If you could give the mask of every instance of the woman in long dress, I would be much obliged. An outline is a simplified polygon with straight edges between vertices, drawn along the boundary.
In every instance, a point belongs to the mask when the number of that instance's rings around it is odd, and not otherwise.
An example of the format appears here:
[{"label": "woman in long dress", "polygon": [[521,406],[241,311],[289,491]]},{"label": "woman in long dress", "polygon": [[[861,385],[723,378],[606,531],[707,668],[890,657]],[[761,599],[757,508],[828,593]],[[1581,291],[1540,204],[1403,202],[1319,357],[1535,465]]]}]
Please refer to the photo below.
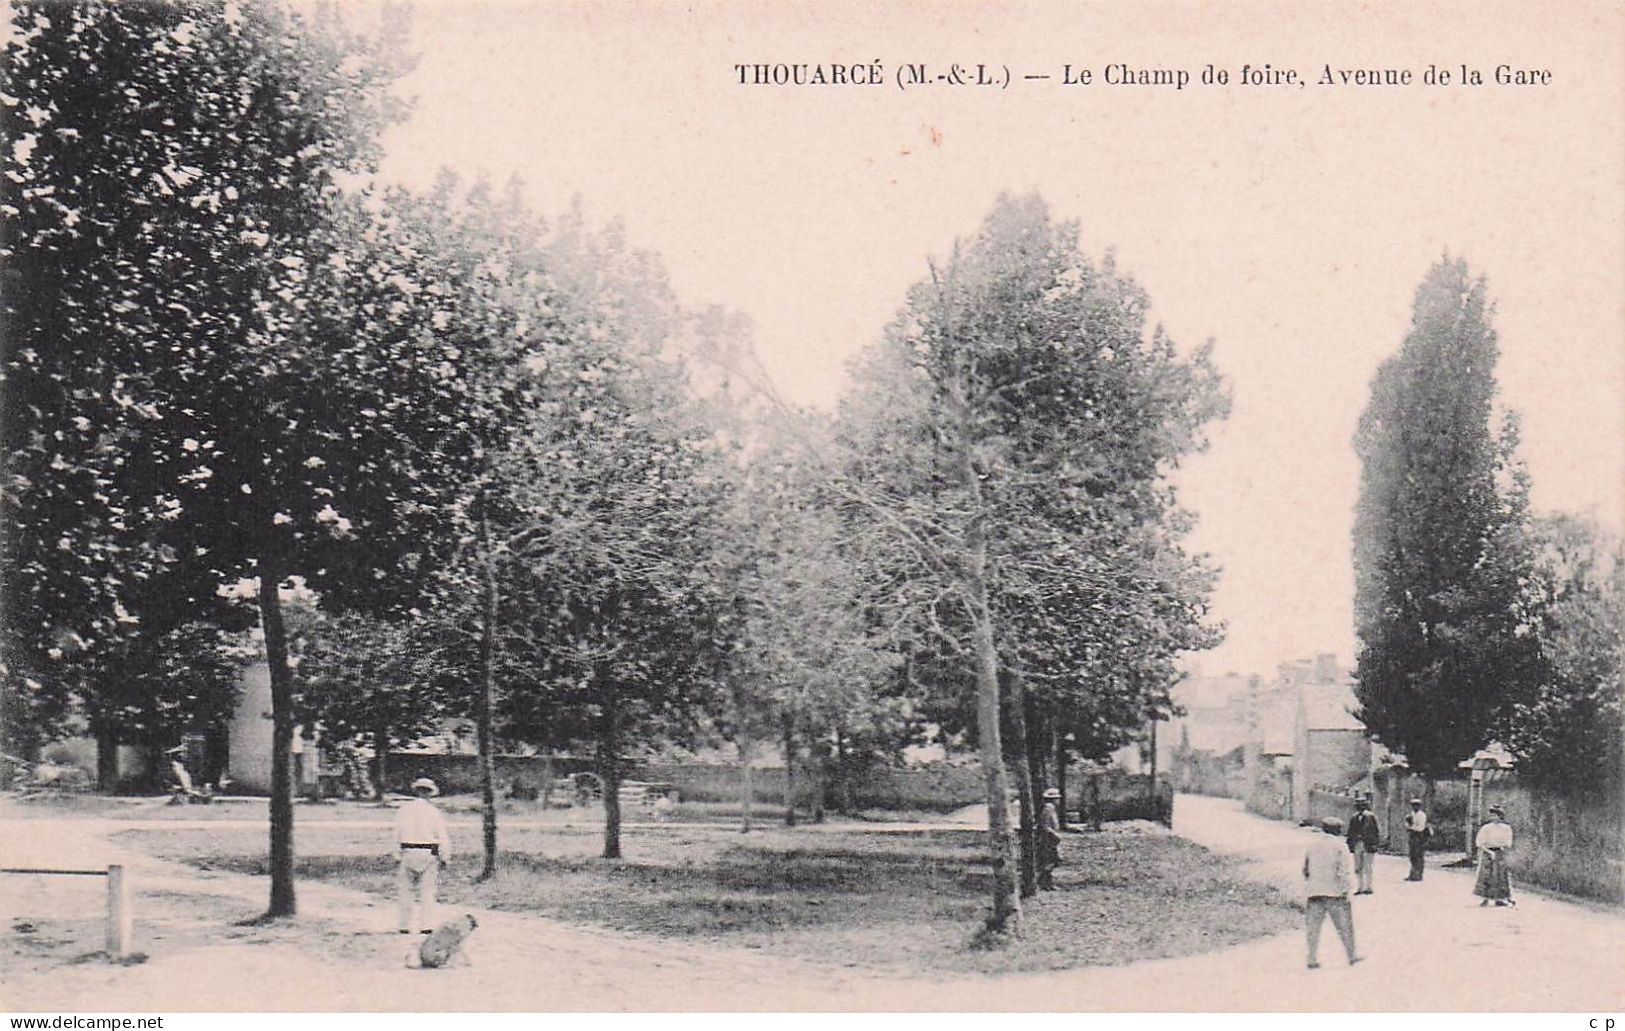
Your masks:
[{"label": "woman in long dress", "polygon": [[1513,905],[1505,855],[1513,843],[1512,828],[1504,821],[1504,812],[1498,805],[1489,808],[1490,820],[1479,829],[1474,841],[1479,855],[1474,894],[1482,898],[1481,906],[1488,906],[1492,901],[1498,906]]}]

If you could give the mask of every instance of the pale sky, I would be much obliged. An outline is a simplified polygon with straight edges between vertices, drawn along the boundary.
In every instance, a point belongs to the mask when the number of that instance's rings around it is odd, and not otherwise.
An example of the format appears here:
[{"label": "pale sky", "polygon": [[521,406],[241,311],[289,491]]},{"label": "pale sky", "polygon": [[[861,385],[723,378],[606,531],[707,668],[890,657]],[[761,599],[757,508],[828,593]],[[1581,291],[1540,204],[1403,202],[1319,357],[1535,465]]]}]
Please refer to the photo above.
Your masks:
[{"label": "pale sky", "polygon": [[[1521,411],[1536,508],[1587,512],[1618,531],[1625,520],[1625,8],[1611,2],[1554,5],[1290,3],[890,4],[591,4],[420,2],[414,39],[422,60],[403,90],[418,97],[413,121],[387,136],[386,177],[423,186],[439,167],[525,180],[536,209],[556,213],[578,194],[595,220],[622,219],[634,244],[661,254],[685,303],[723,305],[750,316],[761,356],[787,397],[827,407],[845,389],[844,363],[879,333],[927,262],[975,229],[999,192],[1038,190],[1058,217],[1081,219],[1085,247],[1097,256],[1108,247],[1151,294],[1154,318],[1187,347],[1213,336],[1235,410],[1180,479],[1201,526],[1193,540],[1225,569],[1214,605],[1231,630],[1225,646],[1200,658],[1202,670],[1270,673],[1278,662],[1327,650],[1352,659],[1350,535],[1359,470],[1350,443],[1375,367],[1402,342],[1415,285],[1447,249],[1488,277],[1500,336],[1502,401]],[[1317,87],[1322,68],[1425,68],[1500,65],[1551,69],[1551,86]],[[884,63],[886,87],[739,85],[736,63]],[[937,86],[900,91],[890,77],[901,62],[926,62],[933,74],[953,62],[1011,67],[1008,90]],[[1199,71],[1210,62],[1232,74],[1229,88],[1111,86],[1099,81],[1107,64]],[[1234,82],[1243,62],[1297,68],[1307,87],[1240,87]],[[1093,71],[1090,86],[1061,86],[1064,64]]]}]

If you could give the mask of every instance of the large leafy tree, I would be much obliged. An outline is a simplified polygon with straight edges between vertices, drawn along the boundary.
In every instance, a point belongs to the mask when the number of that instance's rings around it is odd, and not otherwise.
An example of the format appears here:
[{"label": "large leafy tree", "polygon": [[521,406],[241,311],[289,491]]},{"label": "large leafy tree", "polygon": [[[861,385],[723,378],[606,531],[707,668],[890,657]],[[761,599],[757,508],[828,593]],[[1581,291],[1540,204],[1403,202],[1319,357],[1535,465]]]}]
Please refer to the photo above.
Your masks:
[{"label": "large leafy tree", "polygon": [[128,598],[160,566],[139,523],[149,497],[138,464],[128,457],[159,412],[149,401],[139,362],[139,340],[118,329],[132,317],[164,319],[174,313],[150,310],[150,282],[162,261],[129,244],[149,234],[173,191],[171,177],[187,175],[161,115],[144,117],[147,99],[132,75],[154,49],[175,46],[183,13],[54,4],[13,4],[0,86],[0,112],[7,141],[0,224],[3,251],[4,377],[4,539],[0,564],[5,612],[0,624],[8,746],[22,750],[58,732],[95,681],[86,677],[85,653],[127,633],[136,615]]},{"label": "large leafy tree", "polygon": [[605,787],[605,859],[621,856],[618,788],[632,759],[660,741],[692,737],[717,690],[715,649],[725,599],[711,576],[714,528],[723,503],[723,485],[707,438],[671,419],[680,404],[665,369],[635,355],[606,356],[576,369],[575,383],[552,405],[545,424],[533,428],[545,466],[515,480],[526,530],[513,536],[510,594],[518,611],[504,645],[526,672],[509,687],[506,705],[514,735],[553,746],[584,746],[593,752]]},{"label": "large leafy tree", "polygon": [[[362,314],[395,320],[405,338],[419,341],[407,361],[393,366],[428,392],[410,411],[398,405],[381,414],[387,423],[412,427],[393,454],[408,486],[397,525],[420,528],[418,544],[398,547],[405,577],[418,581],[426,600],[411,612],[416,628],[412,640],[425,690],[443,700],[447,712],[474,717],[478,732],[483,803],[484,876],[494,872],[498,857],[494,759],[499,682],[504,678],[505,577],[538,528],[518,493],[520,480],[549,474],[537,429],[553,422],[548,390],[558,391],[561,377],[548,370],[573,351],[568,332],[554,311],[559,300],[538,248],[539,225],[518,200],[516,183],[498,196],[482,183],[466,189],[453,176],[443,175],[425,196],[391,190],[383,200],[375,238],[353,264],[384,288],[385,297],[363,297]],[[337,577],[343,603],[366,602],[352,587],[366,578]],[[363,337],[377,333],[371,322],[359,328]]]},{"label": "large leafy tree", "polygon": [[1534,529],[1537,550],[1534,588],[1539,614],[1537,632],[1541,653],[1540,676],[1510,700],[1498,720],[1498,737],[1520,758],[1520,774],[1580,796],[1599,794],[1617,797],[1625,771],[1622,767],[1622,722],[1625,718],[1625,553],[1618,538],[1593,524],[1573,516],[1559,515],[1538,520]]},{"label": "large leafy tree", "polygon": [[1528,539],[1527,479],[1516,457],[1516,421],[1508,417],[1495,426],[1495,368],[1498,346],[1485,282],[1472,276],[1463,260],[1445,258],[1430,269],[1416,293],[1411,326],[1398,353],[1380,365],[1354,443],[1363,464],[1354,535],[1358,715],[1379,741],[1404,754],[1414,770],[1430,778],[1443,776],[1488,742],[1498,711],[1537,674],[1538,647],[1528,593],[1533,564]]},{"label": "large leafy tree", "polygon": [[713,681],[705,657],[712,641],[708,569],[711,515],[721,491],[708,429],[689,409],[677,342],[690,325],[651,258],[626,248],[616,229],[595,235],[574,212],[549,234],[509,194],[494,202],[478,189],[465,197],[447,182],[433,196],[403,206],[401,219],[424,230],[414,251],[440,254],[441,289],[461,302],[436,328],[437,337],[456,344],[458,373],[445,386],[465,399],[444,435],[449,449],[435,458],[452,550],[437,563],[435,602],[427,607],[433,680],[469,700],[479,726],[486,801],[485,872],[493,872],[497,858],[491,754],[498,737],[595,751],[606,783],[606,856],[620,852],[617,784],[631,755],[661,737],[691,730]]},{"label": "large leafy tree", "polygon": [[[120,522],[156,529],[156,548],[215,582],[255,576],[274,700],[270,916],[294,912],[290,762],[295,700],[278,586],[296,572],[324,581],[333,595],[378,601],[388,596],[399,520],[414,489],[392,457],[420,434],[423,386],[414,360],[429,342],[388,326],[399,297],[377,314],[350,287],[397,288],[345,265],[364,213],[345,209],[340,180],[372,167],[378,130],[400,111],[389,95],[400,39],[357,36],[329,8],[304,18],[269,0],[236,4],[202,1],[169,5],[17,5],[23,32],[12,45],[8,92],[36,125],[33,148],[14,172],[26,192],[62,199],[40,228],[57,262],[34,278],[31,305],[60,311],[22,321],[35,354],[49,354],[57,375],[47,393],[80,406],[86,434],[124,492],[107,494]],[[82,279],[106,294],[105,306],[78,307],[71,286]]]},{"label": "large leafy tree", "polygon": [[381,797],[386,789],[388,753],[394,743],[423,735],[433,728],[435,720],[447,707],[434,674],[427,620],[421,617],[387,619],[351,611],[328,614],[312,607],[290,612],[290,647],[297,660],[297,711],[300,724],[319,729],[324,743],[343,744],[369,740],[378,765],[374,792]]},{"label": "large leafy tree", "polygon": [[[1025,700],[1017,693],[1046,635],[1040,614],[1073,620],[1062,636],[1091,634],[1090,604],[1116,612],[1123,627],[1142,611],[1140,641],[1095,641],[1101,655],[1124,656],[1153,635],[1166,639],[1145,661],[1203,640],[1193,627],[1206,589],[1202,574],[1174,546],[1185,522],[1162,479],[1184,454],[1202,445],[1202,425],[1223,411],[1224,400],[1205,351],[1182,358],[1161,331],[1146,332],[1146,296],[1107,262],[1098,266],[1080,253],[1076,225],[1052,223],[1042,200],[1002,198],[975,239],[910,293],[907,306],[860,370],[872,393],[849,403],[842,416],[847,455],[842,485],[850,514],[890,544],[867,551],[912,619],[914,654],[958,655],[964,681],[974,684],[974,725],[986,778],[994,888],[991,930],[1003,932],[1019,927],[1016,873],[1007,810],[1006,754],[1027,755],[1027,741],[1004,748],[1006,710]],[[1137,534],[1161,543],[1140,548],[1159,557],[1123,565]],[[1081,584],[1094,594],[1080,606],[1062,602]],[[1150,590],[1135,579],[1176,584]],[[1010,719],[1009,730],[1020,737],[1024,720]],[[1158,595],[1179,599],[1177,604],[1151,602]]]},{"label": "large leafy tree", "polygon": [[727,673],[734,703],[729,722],[747,772],[755,740],[774,735],[782,743],[786,768],[786,821],[794,824],[797,766],[813,776],[814,817],[821,816],[826,770],[832,767],[845,795],[853,762],[877,751],[895,753],[913,737],[908,700],[895,690],[897,657],[894,637],[877,617],[876,586],[848,548],[836,507],[819,482],[804,443],[828,435],[821,422],[781,410],[767,420],[735,494],[737,508],[727,530],[726,550],[737,571],[733,587],[742,617],[730,647]]}]

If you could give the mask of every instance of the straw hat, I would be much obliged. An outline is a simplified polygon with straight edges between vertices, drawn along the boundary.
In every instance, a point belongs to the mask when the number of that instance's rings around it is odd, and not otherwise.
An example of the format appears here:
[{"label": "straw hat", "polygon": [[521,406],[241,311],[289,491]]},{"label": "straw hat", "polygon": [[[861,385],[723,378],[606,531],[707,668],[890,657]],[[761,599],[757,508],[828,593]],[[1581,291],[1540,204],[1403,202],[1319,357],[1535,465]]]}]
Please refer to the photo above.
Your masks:
[{"label": "straw hat", "polygon": [[412,783],[411,787],[414,792],[423,793],[430,797],[438,796],[439,792],[436,783],[431,779],[426,777],[422,777],[417,779]]}]

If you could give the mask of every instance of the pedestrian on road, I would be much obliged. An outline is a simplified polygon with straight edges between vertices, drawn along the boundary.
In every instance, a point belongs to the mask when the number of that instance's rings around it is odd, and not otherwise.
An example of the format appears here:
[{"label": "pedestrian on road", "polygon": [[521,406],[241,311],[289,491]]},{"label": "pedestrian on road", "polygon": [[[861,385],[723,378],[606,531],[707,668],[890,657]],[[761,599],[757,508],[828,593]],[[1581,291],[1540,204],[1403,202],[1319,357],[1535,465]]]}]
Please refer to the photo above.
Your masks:
[{"label": "pedestrian on road", "polygon": [[1482,899],[1481,906],[1487,906],[1493,901],[1496,906],[1511,906],[1516,904],[1511,898],[1509,877],[1506,861],[1506,853],[1512,847],[1513,839],[1512,829],[1505,821],[1503,808],[1497,805],[1489,808],[1490,819],[1478,831],[1475,842],[1478,852],[1478,867],[1474,893]]},{"label": "pedestrian on road", "polygon": [[400,933],[432,933],[435,927],[438,873],[448,862],[450,840],[443,814],[429,799],[438,795],[438,789],[433,780],[425,777],[413,781],[412,789],[416,797],[402,806],[397,814],[395,832],[398,848],[397,889]]},{"label": "pedestrian on road", "polygon": [[1320,934],[1324,920],[1329,916],[1342,941],[1350,966],[1364,959],[1357,954],[1349,892],[1349,866],[1348,851],[1335,840],[1343,831],[1343,822],[1335,817],[1327,817],[1320,822],[1322,831],[1309,846],[1304,859],[1303,874],[1306,884],[1305,903],[1308,969],[1317,969],[1320,965],[1317,958]]},{"label": "pedestrian on road", "polygon": [[1355,801],[1356,812],[1349,823],[1347,833],[1347,848],[1354,858],[1354,868],[1358,878],[1358,889],[1354,894],[1367,895],[1373,894],[1372,883],[1374,860],[1381,838],[1380,828],[1367,800],[1361,797]]},{"label": "pedestrian on road", "polygon": [[1040,828],[1038,885],[1041,890],[1054,890],[1053,871],[1060,864],[1059,848],[1061,836],[1058,808],[1062,792],[1057,788],[1050,787],[1043,792],[1044,805],[1041,812]]},{"label": "pedestrian on road", "polygon": [[1426,844],[1432,833],[1420,798],[1413,798],[1409,800],[1410,810],[1404,821],[1408,839],[1408,851],[1410,862],[1410,872],[1406,880],[1418,882],[1423,880]]}]

